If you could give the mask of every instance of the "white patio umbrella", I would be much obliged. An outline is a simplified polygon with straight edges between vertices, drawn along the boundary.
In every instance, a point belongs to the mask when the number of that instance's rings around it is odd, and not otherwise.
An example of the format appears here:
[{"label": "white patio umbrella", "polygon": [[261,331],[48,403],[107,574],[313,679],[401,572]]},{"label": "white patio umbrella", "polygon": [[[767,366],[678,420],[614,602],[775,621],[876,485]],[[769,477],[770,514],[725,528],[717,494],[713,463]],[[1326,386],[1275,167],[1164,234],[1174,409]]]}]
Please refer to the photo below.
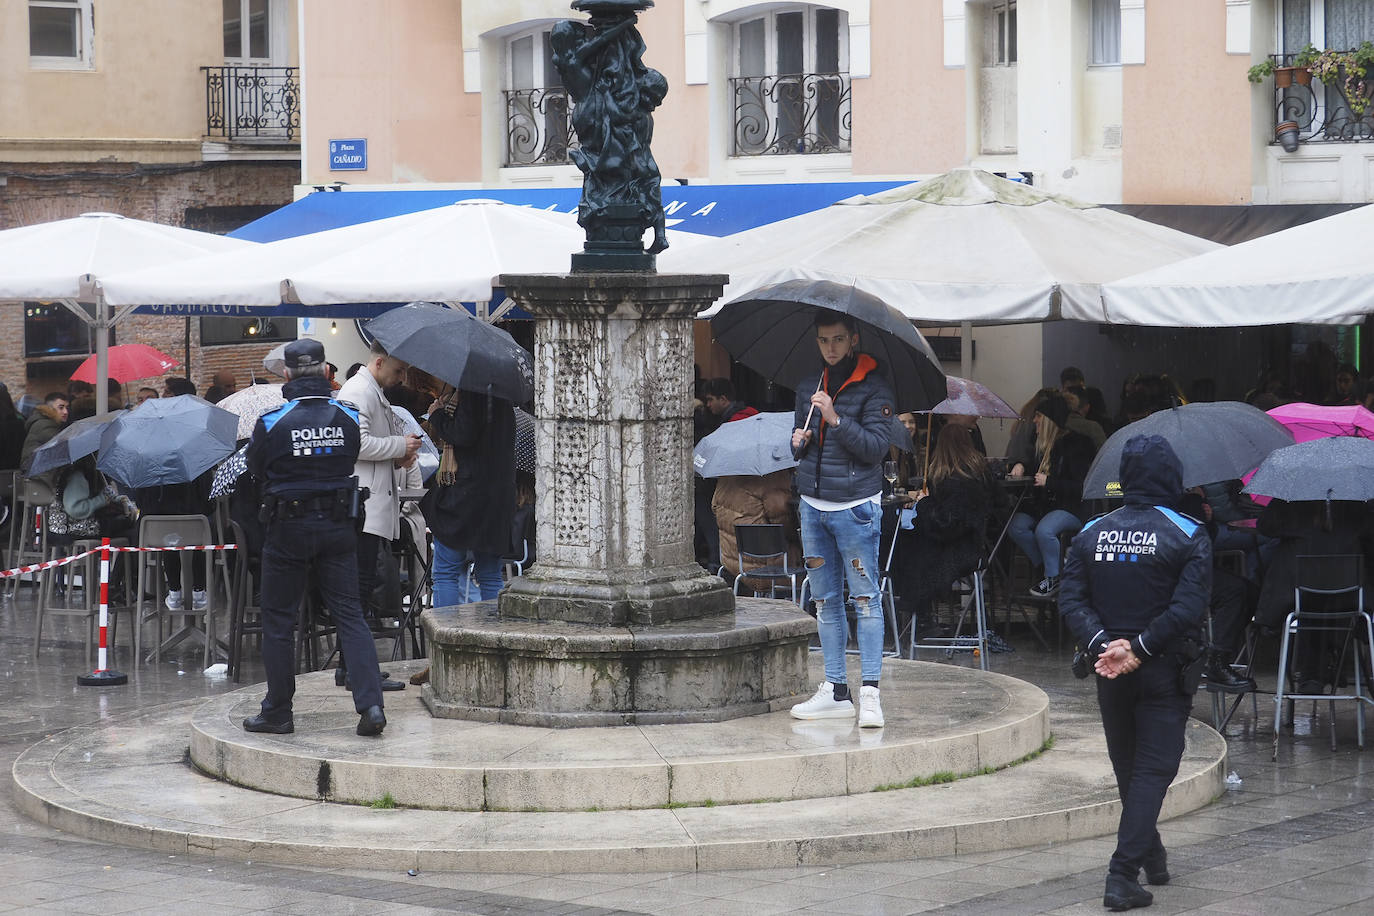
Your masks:
[{"label": "white patio umbrella", "polygon": [[1102,321],[1099,284],[1218,248],[1215,243],[1097,206],[1054,195],[974,169],[962,168],[926,181],[844,201],[826,208],[659,256],[659,270],[731,274],[722,303],[746,290],[790,279],[825,279],[853,285],[886,301],[914,320],[940,324],[995,323],[1063,318]]},{"label": "white patio umbrella", "polygon": [[[0,302],[58,301],[96,329],[98,378],[108,375],[108,331],[135,306],[110,314],[108,302],[100,297],[93,285],[103,276],[117,272],[164,265],[181,260],[203,258],[206,254],[259,247],[255,243],[128,218],[112,213],[88,213],[81,216],[0,231]],[[97,413],[104,413],[107,407],[107,387],[96,384]],[[81,302],[96,305],[94,318],[81,307]]]},{"label": "white patio umbrella", "polygon": [[1374,236],[1374,206],[1364,206],[1106,284],[1101,291],[1107,321],[1147,325],[1194,327],[1248,326],[1293,323],[1357,323],[1374,309],[1374,265],[1369,242]]},{"label": "white patio umbrella", "polygon": [[468,200],[441,207],[265,243],[252,251],[232,253],[166,269],[138,271],[102,279],[101,289],[112,303],[232,305],[274,307],[284,303],[315,305],[425,301],[488,303],[499,274],[566,272],[571,252],[581,250],[585,235],[570,216],[488,200]]}]

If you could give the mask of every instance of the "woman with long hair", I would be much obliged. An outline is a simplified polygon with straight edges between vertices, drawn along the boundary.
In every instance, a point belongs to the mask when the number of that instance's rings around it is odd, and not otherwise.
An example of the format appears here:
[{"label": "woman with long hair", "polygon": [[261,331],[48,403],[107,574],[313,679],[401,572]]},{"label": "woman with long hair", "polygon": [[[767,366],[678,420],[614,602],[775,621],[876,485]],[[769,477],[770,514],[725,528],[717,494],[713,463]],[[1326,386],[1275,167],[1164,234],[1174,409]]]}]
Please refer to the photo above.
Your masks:
[{"label": "woman with long hair", "polygon": [[973,573],[982,558],[988,519],[999,493],[983,456],[976,448],[967,426],[949,423],[940,432],[932,452],[924,494],[917,502],[913,533],[903,537],[903,561],[896,569],[899,613],[915,618],[918,629],[930,627],[934,599],[961,577]]},{"label": "woman with long hair", "polygon": [[1044,571],[1030,592],[1033,597],[1051,597],[1057,592],[1061,561],[1059,539],[1063,533],[1076,533],[1086,520],[1082,486],[1097,449],[1087,436],[1067,428],[1069,408],[1064,398],[1056,394],[1042,400],[1036,408],[1034,451],[1016,457],[1010,476],[1018,477],[1030,473],[1034,478],[1033,490],[1009,524],[1008,535],[1031,561],[1033,581],[1038,571]]}]

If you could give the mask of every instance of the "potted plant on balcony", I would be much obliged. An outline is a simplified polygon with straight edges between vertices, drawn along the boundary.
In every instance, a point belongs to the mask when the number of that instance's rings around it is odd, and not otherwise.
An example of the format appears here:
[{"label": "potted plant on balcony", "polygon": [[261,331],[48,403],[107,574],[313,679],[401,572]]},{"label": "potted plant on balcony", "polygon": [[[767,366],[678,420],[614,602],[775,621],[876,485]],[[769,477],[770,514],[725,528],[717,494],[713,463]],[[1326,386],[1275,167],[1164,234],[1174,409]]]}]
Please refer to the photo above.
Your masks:
[{"label": "potted plant on balcony", "polygon": [[1313,74],[1311,66],[1320,54],[1313,45],[1308,44],[1295,55],[1292,65],[1280,65],[1271,57],[1249,68],[1247,75],[1250,82],[1258,84],[1272,74],[1276,89],[1290,88],[1294,83],[1305,86],[1310,84]]},{"label": "potted plant on balcony", "polygon": [[1357,119],[1363,118],[1369,109],[1374,90],[1374,43],[1366,41],[1356,48],[1348,51],[1326,50],[1317,55],[1311,66],[1312,72],[1324,85],[1337,87],[1346,102],[1353,116]]}]

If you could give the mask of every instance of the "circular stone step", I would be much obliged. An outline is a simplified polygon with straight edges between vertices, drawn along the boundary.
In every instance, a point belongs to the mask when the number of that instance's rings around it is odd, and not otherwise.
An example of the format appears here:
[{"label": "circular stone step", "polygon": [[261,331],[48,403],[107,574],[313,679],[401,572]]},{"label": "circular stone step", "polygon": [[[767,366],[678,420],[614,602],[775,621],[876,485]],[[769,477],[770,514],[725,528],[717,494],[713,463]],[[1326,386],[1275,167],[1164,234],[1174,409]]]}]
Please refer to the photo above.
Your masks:
[{"label": "circular stone step", "polygon": [[[707,870],[853,863],[990,851],[1111,834],[1121,810],[1092,698],[1087,690],[1050,709],[1055,744],[1034,760],[990,774],[916,788],[771,803],[605,811],[538,812],[378,809],[273,795],[212,779],[186,762],[192,717],[204,700],[186,701],[63,731],[33,746],[19,757],[12,770],[16,807],[43,824],[88,838],[178,854],[199,854],[231,860],[333,867],[549,873]],[[1203,807],[1223,790],[1226,744],[1216,732],[1195,720],[1189,722],[1184,760],[1163,806],[1163,819]],[[944,712],[927,703],[921,714],[935,718]],[[382,749],[393,736],[388,734],[368,746]]]},{"label": "circular stone step", "polygon": [[[264,689],[257,685],[206,701],[191,716],[190,760],[208,774],[242,786],[295,797],[365,805],[386,795],[403,807],[480,811],[571,811],[746,803],[853,795],[929,779],[937,774],[965,775],[1006,766],[1041,749],[1049,736],[1048,697],[1036,686],[1002,675],[928,662],[886,661],[882,696],[887,727],[859,730],[854,719],[801,722],[783,711],[714,723],[558,729],[433,718],[413,690],[387,696],[387,728],[381,742],[355,736],[356,715],[350,694],[334,686],[331,672],[301,676],[294,702],[296,733],[289,735],[249,734],[241,729],[242,718],[257,713]],[[818,657],[812,673],[821,680]]]}]

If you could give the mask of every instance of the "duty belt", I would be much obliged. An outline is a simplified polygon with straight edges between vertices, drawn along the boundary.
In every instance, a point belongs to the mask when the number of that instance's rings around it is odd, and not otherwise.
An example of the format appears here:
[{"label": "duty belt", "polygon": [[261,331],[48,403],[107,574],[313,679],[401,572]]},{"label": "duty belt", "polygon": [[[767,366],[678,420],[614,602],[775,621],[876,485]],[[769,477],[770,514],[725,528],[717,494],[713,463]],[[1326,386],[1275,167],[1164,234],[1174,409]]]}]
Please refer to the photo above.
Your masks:
[{"label": "duty belt", "polygon": [[335,494],[331,493],[327,495],[292,499],[279,499],[276,511],[280,517],[301,517],[310,512],[332,512],[339,503],[339,498]]}]

